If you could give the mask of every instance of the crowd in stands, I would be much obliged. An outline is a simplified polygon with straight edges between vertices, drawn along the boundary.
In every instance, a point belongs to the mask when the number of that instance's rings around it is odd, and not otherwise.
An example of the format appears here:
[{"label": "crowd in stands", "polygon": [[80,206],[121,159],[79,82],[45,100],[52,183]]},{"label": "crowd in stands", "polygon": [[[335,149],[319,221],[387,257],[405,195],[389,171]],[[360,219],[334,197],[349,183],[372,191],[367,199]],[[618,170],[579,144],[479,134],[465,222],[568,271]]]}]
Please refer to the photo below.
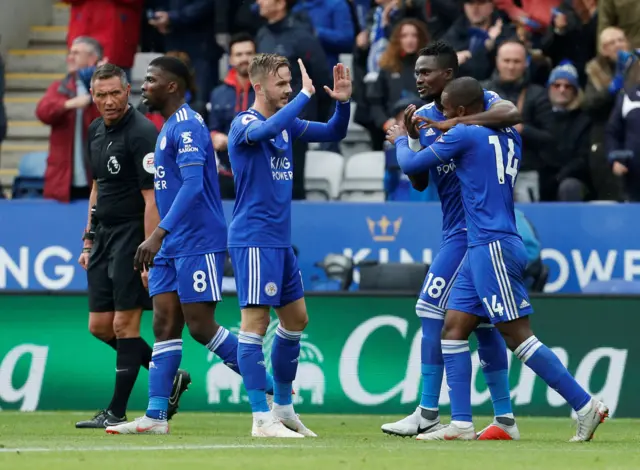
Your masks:
[{"label": "crowd in stands", "polygon": [[[89,79],[96,65],[106,60],[131,71],[136,52],[162,52],[182,58],[193,69],[193,83],[187,100],[208,120],[217,156],[222,197],[234,199],[233,182],[226,149],[228,128],[235,114],[250,107],[254,96],[247,75],[248,63],[255,52],[273,52],[286,56],[291,62],[294,94],[300,90],[301,80],[296,60],[301,57],[318,91],[331,82],[331,69],[345,53],[351,55],[354,81],[355,123],[366,129],[370,150],[394,153],[384,142],[384,132],[399,119],[408,104],[421,104],[415,88],[414,65],[419,50],[433,40],[443,39],[457,50],[461,73],[482,81],[484,87],[519,106],[524,121],[516,127],[523,137],[524,159],[515,191],[519,202],[608,200],[640,201],[640,52],[640,2],[630,0],[395,0],[64,0],[72,6],[68,38],[68,77],[52,84],[37,107],[37,117],[52,129],[44,196],[62,201],[86,197],[87,181],[91,182],[83,152],[87,126],[96,115],[88,93]],[[414,193],[389,156],[383,182],[388,200],[435,200],[438,195],[432,190]],[[294,143],[294,199],[305,199],[304,174],[307,143]],[[307,119],[327,120],[334,108],[328,95],[319,92],[304,112]],[[228,53],[229,69],[226,76],[219,77],[219,60]],[[160,127],[162,119],[141,107],[142,111]],[[321,149],[340,153],[340,147],[330,145]],[[0,142],[3,128],[3,113],[0,105]]]}]

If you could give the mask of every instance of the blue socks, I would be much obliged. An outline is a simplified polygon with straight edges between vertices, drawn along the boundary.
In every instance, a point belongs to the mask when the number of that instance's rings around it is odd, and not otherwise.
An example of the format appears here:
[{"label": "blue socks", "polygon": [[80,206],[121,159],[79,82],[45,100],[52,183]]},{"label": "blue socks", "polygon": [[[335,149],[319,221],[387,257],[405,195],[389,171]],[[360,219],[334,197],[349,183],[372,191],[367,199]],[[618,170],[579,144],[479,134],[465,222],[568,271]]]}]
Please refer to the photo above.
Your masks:
[{"label": "blue socks", "polygon": [[478,342],[478,351],[480,362],[486,382],[490,391],[494,410],[494,415],[497,417],[504,416],[513,418],[509,384],[507,351],[506,344],[497,328],[487,325],[480,325],[475,331]]},{"label": "blue socks", "polygon": [[[216,354],[223,360],[224,364],[236,373],[240,374],[240,370],[238,366],[238,338],[222,326],[220,326],[215,335],[206,346],[208,350]],[[273,394],[273,379],[271,374],[267,373],[267,381],[265,390],[267,394]]]},{"label": "blue socks", "polygon": [[274,390],[274,403],[278,405],[292,405],[292,384],[296,376],[298,365],[298,359],[300,351],[300,341],[302,332],[297,332],[285,330],[280,324],[276,331],[276,335],[272,347],[271,360],[273,368]]},{"label": "blue socks", "polygon": [[444,370],[444,364],[441,343],[441,335],[444,322],[444,310],[419,300],[416,306],[416,312],[420,318],[422,326],[421,359],[422,390],[420,403],[420,407],[430,410],[438,410],[439,400]]},{"label": "blue socks", "polygon": [[441,342],[443,357],[446,368],[447,383],[449,388],[449,394],[451,405],[451,420],[454,421],[472,422],[471,399],[471,386],[472,366],[468,340],[443,340]]},{"label": "blue socks", "polygon": [[575,380],[553,352],[549,349],[534,336],[531,336],[520,345],[514,352],[516,356],[546,382],[548,386],[557,391],[570,405],[576,412],[589,403],[591,397]]},{"label": "blue socks", "polygon": [[266,398],[267,376],[263,351],[262,346],[264,337],[258,334],[245,332],[240,331],[238,336],[237,363],[248,395],[253,413],[265,412],[269,412],[269,408]]},{"label": "blue socks", "polygon": [[154,419],[167,420],[168,401],[173,387],[173,382],[181,361],[183,340],[179,339],[175,339],[156,343],[154,345],[149,371],[149,401],[146,416]]}]

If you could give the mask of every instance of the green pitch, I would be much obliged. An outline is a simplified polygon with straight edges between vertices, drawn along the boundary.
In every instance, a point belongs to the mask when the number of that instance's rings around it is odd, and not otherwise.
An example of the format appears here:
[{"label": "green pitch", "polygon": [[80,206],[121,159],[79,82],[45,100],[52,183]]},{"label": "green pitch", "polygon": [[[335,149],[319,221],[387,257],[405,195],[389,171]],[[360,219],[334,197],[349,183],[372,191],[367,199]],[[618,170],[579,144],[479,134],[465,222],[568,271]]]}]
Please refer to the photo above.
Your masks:
[{"label": "green pitch", "polygon": [[[314,470],[379,469],[403,470],[407,468],[471,470],[515,470],[542,469],[547,470],[640,469],[640,421],[617,419],[603,423],[591,443],[577,444],[565,443],[574,433],[571,419],[522,418],[518,421],[523,440],[518,442],[453,442],[427,443],[384,435],[379,429],[380,424],[399,417],[358,415],[303,415],[304,423],[318,434],[320,438],[293,440],[256,439],[249,437],[251,421],[250,415],[191,413],[179,413],[172,422],[172,434],[168,436],[111,436],[99,430],[75,430],[73,423],[91,413],[30,413],[0,412],[0,469],[68,470],[129,469],[135,470],[186,469],[279,469]],[[489,420],[477,418],[477,430]],[[131,419],[141,413],[130,413]]]}]

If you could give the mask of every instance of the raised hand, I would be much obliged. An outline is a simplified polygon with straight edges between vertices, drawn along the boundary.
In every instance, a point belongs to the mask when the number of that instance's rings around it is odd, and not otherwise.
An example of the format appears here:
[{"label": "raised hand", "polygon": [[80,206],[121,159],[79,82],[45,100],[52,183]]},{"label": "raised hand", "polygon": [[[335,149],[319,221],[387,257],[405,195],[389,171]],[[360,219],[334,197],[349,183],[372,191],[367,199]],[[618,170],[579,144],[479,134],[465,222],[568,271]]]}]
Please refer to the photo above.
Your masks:
[{"label": "raised hand", "polygon": [[407,130],[409,136],[414,139],[419,139],[419,130],[417,124],[413,119],[414,114],[418,108],[412,104],[405,109],[404,114],[404,125]]},{"label": "raised hand", "polygon": [[419,116],[413,116],[413,122],[417,124],[419,129],[432,128],[439,129],[442,133],[446,132],[458,124],[458,120],[454,118],[443,121],[435,121],[428,118],[423,117]]},{"label": "raised hand", "polygon": [[302,89],[307,91],[311,95],[315,94],[315,88],[311,79],[308,74],[304,65],[301,59],[298,59],[298,62],[301,73],[302,81]]},{"label": "raised hand", "polygon": [[406,130],[402,124],[397,124],[388,129],[386,136],[386,140],[394,145],[397,138],[402,136],[406,136]]},{"label": "raised hand", "polygon": [[333,90],[326,86],[324,88],[328,95],[333,99],[343,102],[347,102],[351,98],[352,92],[352,84],[350,70],[341,63],[339,63],[333,67],[333,78],[334,82],[333,86]]}]

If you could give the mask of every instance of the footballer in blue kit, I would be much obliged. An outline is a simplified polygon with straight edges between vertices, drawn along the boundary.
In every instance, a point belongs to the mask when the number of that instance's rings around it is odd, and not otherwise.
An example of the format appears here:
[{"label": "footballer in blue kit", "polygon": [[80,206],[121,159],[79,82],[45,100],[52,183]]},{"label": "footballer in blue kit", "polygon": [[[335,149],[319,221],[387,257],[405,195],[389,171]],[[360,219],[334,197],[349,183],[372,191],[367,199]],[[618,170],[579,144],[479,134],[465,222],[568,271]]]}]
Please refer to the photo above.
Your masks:
[{"label": "footballer in blue kit", "polygon": [[[242,323],[239,335],[238,361],[253,413],[252,436],[257,437],[314,437],[314,433],[305,427],[293,410],[291,395],[297,368],[301,334],[308,321],[301,275],[291,243],[291,209],[293,174],[292,144],[297,138],[309,142],[324,142],[339,141],[346,136],[350,113],[351,81],[349,69],[340,64],[333,68],[334,88],[324,90],[337,102],[335,114],[327,123],[311,122],[297,118],[316,91],[301,60],[302,90],[291,102],[291,71],[287,58],[273,54],[257,54],[250,63],[249,76],[256,96],[254,105],[247,111],[237,115],[231,125],[228,140],[228,148],[234,179],[236,198],[229,234],[228,245],[234,269],[239,303],[242,311]],[[280,320],[272,348],[274,391],[274,404],[271,412],[265,400],[265,368],[262,344],[270,319],[270,308],[274,308]]]},{"label": "footballer in blue kit", "polygon": [[[153,300],[155,341],[149,375],[149,403],[145,415],[133,422],[106,428],[109,434],[166,434],[170,431],[167,422],[167,405],[178,397],[170,396],[173,377],[178,369],[182,355],[182,330],[185,322],[192,337],[221,358],[226,366],[238,373],[237,356],[237,337],[215,322],[214,315],[216,304],[221,301],[222,276],[227,248],[227,229],[219,192],[216,162],[209,132],[203,118],[185,103],[185,92],[191,79],[188,68],[177,58],[164,56],[154,59],[149,65],[142,89],[145,104],[159,111],[166,121],[158,137],[153,162],[147,162],[147,171],[154,172],[155,197],[160,219],[158,227],[149,238],[139,246],[135,258],[136,269],[149,269],[149,293]],[[184,392],[191,381],[187,374],[178,393]],[[272,386],[268,385],[266,390],[272,393]]]},{"label": "footballer in blue kit", "polygon": [[[451,424],[436,431],[422,435],[422,440],[472,440],[477,438],[472,421],[470,390],[471,376],[471,360],[468,337],[483,320],[495,324],[513,353],[566,400],[577,413],[577,431],[571,442],[590,441],[598,425],[609,415],[607,406],[591,397],[575,380],[553,352],[538,340],[531,329],[528,316],[533,312],[523,278],[527,257],[524,245],[516,227],[513,192],[521,160],[521,138],[514,128],[495,130],[476,125],[457,124],[441,136],[429,147],[416,153],[410,149],[404,129],[396,126],[389,130],[389,139],[396,142],[399,165],[408,175],[451,162],[455,164],[462,191],[462,200],[467,223],[468,250],[449,296],[441,344],[450,394],[452,418]],[[441,100],[446,118],[453,119],[479,113],[483,108],[483,91],[476,79],[465,77],[454,80],[445,87]]]},{"label": "footballer in blue kit", "polygon": [[[384,433],[401,436],[414,436],[436,431],[443,427],[440,423],[439,404],[444,368],[440,338],[445,316],[445,310],[453,285],[467,251],[467,229],[459,181],[456,175],[456,163],[446,162],[425,171],[407,174],[415,188],[421,191],[429,184],[435,184],[438,192],[442,207],[442,241],[438,252],[430,267],[420,292],[416,307],[416,314],[420,318],[422,330],[421,357],[422,390],[420,404],[412,414],[396,422],[383,424],[381,428]],[[409,145],[415,151],[431,146],[443,132],[436,127],[418,128],[414,117],[443,126],[449,125],[442,109],[441,96],[444,87],[458,75],[458,61],[456,52],[451,46],[441,41],[436,41],[420,51],[415,67],[416,85],[421,99],[431,102],[416,110],[415,106],[409,106],[405,112],[405,125],[409,132]],[[482,371],[491,394],[495,417],[493,423],[479,433],[479,440],[519,440],[519,433],[512,411],[508,378],[508,363],[505,343],[498,331],[489,324],[481,324],[475,332],[478,342],[479,357],[484,365]],[[500,128],[519,123],[521,119],[517,108],[510,102],[501,100],[495,92],[485,91],[483,112],[469,117],[479,124],[490,124]]]}]

